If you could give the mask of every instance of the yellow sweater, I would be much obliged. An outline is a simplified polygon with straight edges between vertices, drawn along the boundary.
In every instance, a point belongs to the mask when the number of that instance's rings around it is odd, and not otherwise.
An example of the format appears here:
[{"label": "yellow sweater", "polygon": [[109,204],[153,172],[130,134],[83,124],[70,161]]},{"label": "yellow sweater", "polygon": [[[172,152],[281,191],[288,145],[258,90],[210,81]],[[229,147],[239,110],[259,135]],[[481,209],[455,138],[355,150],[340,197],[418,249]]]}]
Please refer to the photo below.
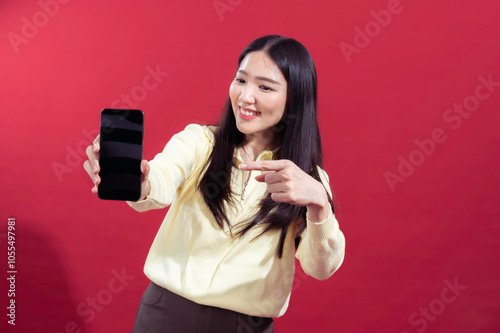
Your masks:
[{"label": "yellow sweater", "polygon": [[[222,230],[216,223],[200,192],[196,190],[197,179],[213,148],[213,133],[210,127],[191,124],[183,131],[173,136],[164,149],[150,163],[151,192],[146,199],[138,202],[127,202],[138,211],[170,207],[149,251],[144,268],[145,275],[154,283],[197,303],[228,309],[250,315],[266,317],[280,317],[287,309],[291,292],[295,266],[294,256],[298,258],[305,273],[317,279],[327,279],[338,269],[344,259],[345,239],[332,212],[324,222],[318,223],[308,221],[299,246],[295,254],[293,227],[289,229],[285,241],[282,258],[278,258],[276,252],[280,231],[269,231],[259,237],[255,238],[262,230],[260,226],[251,229],[244,237],[232,236],[227,228]],[[254,177],[263,172],[253,170],[245,191],[245,199],[241,200],[244,179],[242,170],[232,168],[231,185],[237,207],[226,206],[226,212],[233,225],[255,214],[260,200],[267,192],[267,184],[255,181]],[[272,160],[273,151],[263,151],[256,160]],[[320,169],[320,175],[327,191],[331,194],[326,173]],[[241,157],[236,149],[235,156],[237,163],[241,163]]]}]

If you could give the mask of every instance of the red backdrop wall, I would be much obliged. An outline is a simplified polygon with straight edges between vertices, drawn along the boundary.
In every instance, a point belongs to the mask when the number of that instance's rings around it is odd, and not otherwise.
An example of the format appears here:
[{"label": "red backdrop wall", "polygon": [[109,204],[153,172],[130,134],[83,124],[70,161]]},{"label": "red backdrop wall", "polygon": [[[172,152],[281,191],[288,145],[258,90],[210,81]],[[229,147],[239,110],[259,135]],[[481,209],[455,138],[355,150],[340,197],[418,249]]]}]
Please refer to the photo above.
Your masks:
[{"label": "red backdrop wall", "polygon": [[[191,123],[215,123],[226,98],[239,53],[252,39],[265,34],[281,34],[298,39],[310,50],[317,67],[319,83],[319,113],[326,165],[337,199],[337,215],[347,240],[346,259],[340,270],[328,281],[315,281],[298,269],[289,310],[275,325],[278,332],[500,332],[499,208],[500,78],[500,2],[455,0],[307,1],[278,0],[270,2],[235,0],[146,2],[45,0],[0,2],[1,201],[0,239],[2,331],[29,332],[130,332],[140,298],[148,282],[141,271],[148,249],[166,211],[137,213],[123,203],[102,201],[90,193],[91,183],[82,167],[85,147],[98,131],[100,110],[105,107],[136,107],[145,111],[145,158],[152,159],[172,135]],[[8,267],[9,217],[15,233],[15,266]],[[10,300],[15,300],[15,326],[8,324]],[[15,275],[15,295],[10,295],[10,276]]]}]

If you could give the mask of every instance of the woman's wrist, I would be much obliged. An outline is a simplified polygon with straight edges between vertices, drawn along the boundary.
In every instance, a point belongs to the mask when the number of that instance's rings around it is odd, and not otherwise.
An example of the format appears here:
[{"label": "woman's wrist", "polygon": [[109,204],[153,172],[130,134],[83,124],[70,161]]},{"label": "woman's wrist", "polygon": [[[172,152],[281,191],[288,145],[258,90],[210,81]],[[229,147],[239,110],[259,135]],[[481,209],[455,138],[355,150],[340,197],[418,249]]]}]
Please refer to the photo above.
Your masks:
[{"label": "woman's wrist", "polygon": [[329,216],[331,208],[326,191],[324,191],[324,195],[322,192],[321,198],[318,201],[307,206],[307,216],[308,220],[314,223],[320,223],[326,220]]}]

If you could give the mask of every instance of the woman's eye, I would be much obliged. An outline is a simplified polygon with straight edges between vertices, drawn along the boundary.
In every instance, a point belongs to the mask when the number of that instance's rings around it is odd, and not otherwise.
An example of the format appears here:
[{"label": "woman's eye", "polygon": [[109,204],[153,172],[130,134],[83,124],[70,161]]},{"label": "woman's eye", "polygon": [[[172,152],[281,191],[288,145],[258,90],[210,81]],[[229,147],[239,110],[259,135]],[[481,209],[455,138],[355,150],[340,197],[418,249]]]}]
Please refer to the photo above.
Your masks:
[{"label": "woman's eye", "polygon": [[260,86],[261,89],[265,91],[272,91],[272,88],[271,88],[267,86]]},{"label": "woman's eye", "polygon": [[239,78],[235,78],[235,81],[239,83],[245,83],[245,81],[243,79]]}]

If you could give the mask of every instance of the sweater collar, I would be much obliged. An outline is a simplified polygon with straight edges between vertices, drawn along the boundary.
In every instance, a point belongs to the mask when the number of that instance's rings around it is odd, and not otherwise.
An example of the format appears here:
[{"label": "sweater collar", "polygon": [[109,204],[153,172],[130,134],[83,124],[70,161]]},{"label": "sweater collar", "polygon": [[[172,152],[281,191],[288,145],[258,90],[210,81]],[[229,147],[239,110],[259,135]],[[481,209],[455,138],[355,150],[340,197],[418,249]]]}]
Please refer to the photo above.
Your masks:
[{"label": "sweater collar", "polygon": [[[281,147],[279,147],[273,150],[265,150],[260,153],[256,159],[256,161],[265,160],[271,160],[276,156],[278,152]],[[243,163],[243,159],[238,148],[239,147],[236,147],[234,152],[233,157],[237,163],[238,166],[241,163]]]}]

